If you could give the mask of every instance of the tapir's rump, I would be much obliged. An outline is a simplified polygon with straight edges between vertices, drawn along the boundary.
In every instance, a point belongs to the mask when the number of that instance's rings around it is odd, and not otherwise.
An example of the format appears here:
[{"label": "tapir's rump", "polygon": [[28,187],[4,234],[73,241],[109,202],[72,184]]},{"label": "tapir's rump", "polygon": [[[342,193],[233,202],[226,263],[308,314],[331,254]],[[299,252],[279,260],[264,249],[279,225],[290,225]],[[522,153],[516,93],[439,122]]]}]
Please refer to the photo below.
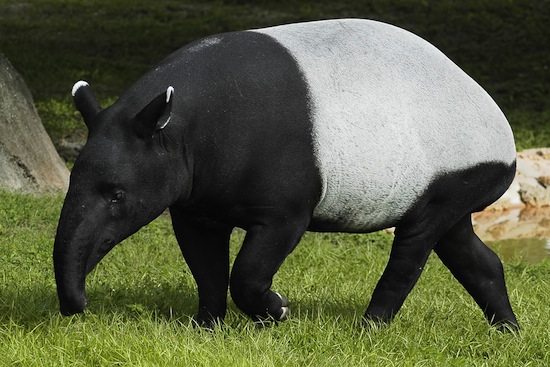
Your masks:
[{"label": "tapir's rump", "polygon": [[496,104],[482,88],[434,46],[407,31],[381,22],[349,19],[302,23],[255,30],[272,37],[287,49],[301,69],[310,94],[310,109],[315,155],[323,183],[321,198],[313,217],[326,221],[343,220],[348,230],[368,230],[379,229],[395,221],[409,209],[431,182],[441,175],[473,167],[483,163],[502,163],[509,165],[515,161],[515,149],[512,132],[506,119]]}]

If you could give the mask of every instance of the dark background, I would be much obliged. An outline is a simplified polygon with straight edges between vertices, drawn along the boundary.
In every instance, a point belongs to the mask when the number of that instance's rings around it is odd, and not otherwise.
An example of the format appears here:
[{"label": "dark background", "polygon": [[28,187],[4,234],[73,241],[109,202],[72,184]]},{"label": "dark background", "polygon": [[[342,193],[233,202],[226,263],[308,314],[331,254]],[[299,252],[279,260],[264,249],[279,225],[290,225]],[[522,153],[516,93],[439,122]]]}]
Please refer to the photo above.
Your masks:
[{"label": "dark background", "polygon": [[0,0],[0,49],[21,73],[33,93],[46,127],[55,142],[62,134],[59,129],[74,129],[60,121],[68,118],[70,90],[75,80],[84,79],[91,83],[101,100],[111,102],[132,82],[157,62],[179,47],[202,36],[218,33],[309,20],[348,17],[376,19],[402,27],[425,38],[444,52],[487,90],[510,118],[519,146],[550,145],[550,1],[506,0],[480,1],[381,0],[301,1],[286,0],[274,1],[249,1],[237,0],[215,1],[180,1],[174,0],[148,1],[50,0],[18,1]]}]

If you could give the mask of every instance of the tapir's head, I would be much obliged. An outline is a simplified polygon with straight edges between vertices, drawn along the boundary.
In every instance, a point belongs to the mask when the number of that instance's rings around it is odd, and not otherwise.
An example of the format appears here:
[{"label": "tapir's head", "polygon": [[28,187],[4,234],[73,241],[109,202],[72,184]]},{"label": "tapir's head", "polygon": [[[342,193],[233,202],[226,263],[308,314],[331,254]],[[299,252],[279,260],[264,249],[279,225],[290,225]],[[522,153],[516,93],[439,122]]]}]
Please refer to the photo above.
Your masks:
[{"label": "tapir's head", "polygon": [[101,109],[87,82],[77,82],[72,90],[76,107],[80,111],[89,131],[88,139],[72,169],[70,184],[60,218],[54,245],[54,265],[61,313],[70,314],[81,312],[86,306],[85,283],[86,276],[105,255],[118,243],[157,217],[181,195],[179,189],[183,175],[180,146],[173,136],[169,137],[174,89],[168,86],[149,101],[130,103],[118,102],[106,109]]}]

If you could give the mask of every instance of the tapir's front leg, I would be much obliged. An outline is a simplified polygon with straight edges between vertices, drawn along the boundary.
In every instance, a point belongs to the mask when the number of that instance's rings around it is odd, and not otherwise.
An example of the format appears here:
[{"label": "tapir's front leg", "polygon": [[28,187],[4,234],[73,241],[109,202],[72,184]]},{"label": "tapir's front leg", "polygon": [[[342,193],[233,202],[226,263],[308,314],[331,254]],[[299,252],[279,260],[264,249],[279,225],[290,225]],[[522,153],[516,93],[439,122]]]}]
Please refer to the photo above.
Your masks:
[{"label": "tapir's front leg", "polygon": [[221,225],[207,225],[198,223],[187,216],[177,208],[173,207],[170,210],[174,230],[183,255],[197,283],[199,296],[199,307],[196,321],[203,327],[211,327],[214,323],[222,321],[225,317],[227,305],[227,294],[229,278],[229,241],[232,228]]},{"label": "tapir's front leg", "polygon": [[293,218],[286,218],[249,228],[243,245],[235,261],[232,271],[230,284],[232,298],[237,306],[254,320],[259,321],[266,319],[282,320],[289,314],[288,301],[279,294],[270,290],[273,277],[286,257],[291,253],[304,233],[309,222],[309,218]]}]

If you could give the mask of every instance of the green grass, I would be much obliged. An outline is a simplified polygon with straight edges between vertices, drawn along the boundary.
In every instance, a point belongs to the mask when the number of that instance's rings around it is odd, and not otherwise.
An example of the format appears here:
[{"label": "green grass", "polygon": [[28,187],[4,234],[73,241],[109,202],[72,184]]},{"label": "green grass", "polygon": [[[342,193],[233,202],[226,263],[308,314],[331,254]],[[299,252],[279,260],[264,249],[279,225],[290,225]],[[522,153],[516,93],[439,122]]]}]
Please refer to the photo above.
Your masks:
[{"label": "green grass", "polygon": [[[21,73],[33,93],[45,126],[57,148],[63,150],[64,141],[82,141],[87,132],[74,110],[70,98],[70,88],[79,79],[89,80],[104,105],[111,103],[134,81],[157,62],[176,49],[193,40],[211,34],[299,21],[343,17],[358,17],[382,20],[411,30],[436,45],[484,87],[490,93],[507,115],[516,134],[517,147],[521,149],[550,145],[550,34],[547,30],[547,15],[550,11],[550,1],[514,0],[475,1],[379,0],[364,1],[354,0],[329,1],[293,0],[268,1],[224,0],[165,0],[152,2],[125,0],[107,2],[100,0],[0,0],[0,49]],[[75,156],[63,156],[71,163]]]},{"label": "green grass", "polygon": [[[550,292],[550,264],[547,260],[532,266],[515,259],[504,264],[511,300],[523,329],[519,334],[506,334],[490,329],[476,305],[435,256],[431,257],[419,282],[410,295],[393,324],[380,330],[365,330],[360,325],[361,317],[388,258],[391,237],[383,233],[365,235],[307,234],[294,253],[290,255],[275,278],[274,288],[292,300],[292,316],[288,321],[269,328],[258,328],[230,303],[226,325],[212,332],[196,329],[191,320],[198,302],[194,280],[183,260],[166,216],[161,217],[115,248],[88,277],[89,309],[82,315],[63,317],[59,315],[51,259],[53,238],[62,201],[60,197],[9,194],[1,192],[0,200],[0,366],[103,366],[119,365],[148,366],[516,366],[547,366],[550,360],[547,296]],[[232,237],[231,251],[234,258],[244,234],[237,230]]]},{"label": "green grass", "polygon": [[[230,303],[228,317],[222,329],[210,332],[194,328],[191,319],[197,305],[196,286],[180,254],[167,217],[163,216],[114,249],[88,278],[89,309],[82,316],[62,317],[58,312],[51,254],[62,198],[58,197],[0,193],[0,366],[96,366],[100,365],[175,366],[541,366],[550,365],[550,334],[547,321],[550,263],[527,264],[519,259],[505,262],[510,298],[523,328],[521,334],[503,334],[489,328],[477,306],[436,257],[431,257],[421,278],[392,325],[377,331],[360,328],[360,320],[389,255],[391,236],[381,233],[367,235],[307,234],[274,279],[274,288],[292,300],[292,318],[278,326],[259,329]],[[484,86],[509,116],[519,149],[550,145],[549,76],[550,53],[547,27],[548,1],[509,0],[481,1],[371,0],[314,1],[172,0],[155,1],[45,0],[21,1],[0,0],[0,49],[17,68],[32,91],[46,129],[60,150],[64,141],[82,141],[87,133],[68,96],[73,83],[79,79],[89,80],[104,105],[111,104],[129,84],[167,54],[192,40],[209,34],[320,18],[355,17],[378,19],[407,28],[434,43]],[[236,230],[232,240],[232,257],[238,250],[244,233]]]}]

